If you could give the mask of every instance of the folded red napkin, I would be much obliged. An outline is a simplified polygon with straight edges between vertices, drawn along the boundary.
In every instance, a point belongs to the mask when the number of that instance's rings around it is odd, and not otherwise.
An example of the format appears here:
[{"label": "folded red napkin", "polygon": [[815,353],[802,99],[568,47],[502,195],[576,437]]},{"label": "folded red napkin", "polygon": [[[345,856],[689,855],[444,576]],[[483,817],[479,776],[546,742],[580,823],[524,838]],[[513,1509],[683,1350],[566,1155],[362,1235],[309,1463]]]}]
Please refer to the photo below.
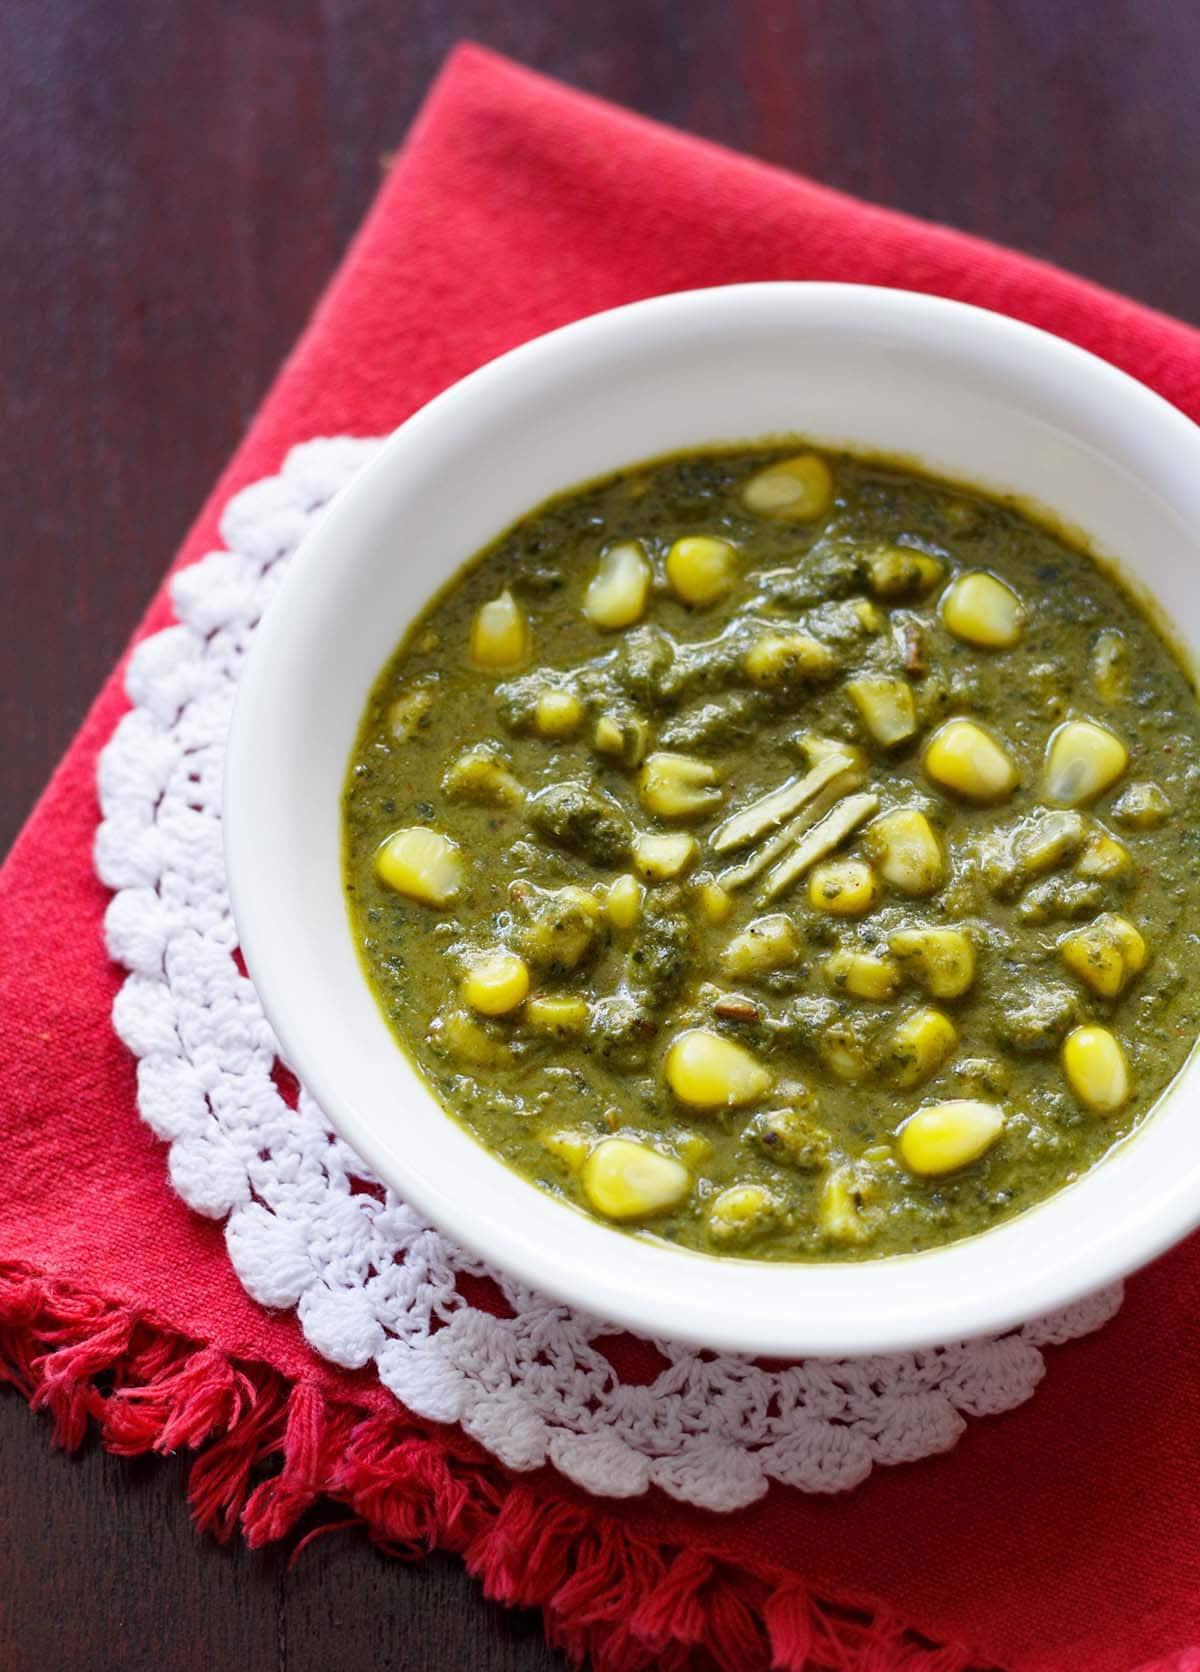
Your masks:
[{"label": "folded red napkin", "polygon": [[[1200,1579],[1200,1243],[1193,1240],[1132,1281],[1122,1313],[1098,1335],[1057,1349],[1038,1395],[1010,1416],[974,1424],[949,1455],[875,1473],[853,1495],[821,1500],[776,1487],[754,1507],[722,1519],[651,1495],[623,1506],[591,1502],[551,1472],[514,1478],[463,1437],[408,1417],[370,1372],[342,1373],[312,1353],[290,1313],[273,1315],[251,1302],[234,1278],[219,1225],[189,1213],[168,1185],[163,1148],[134,1113],[134,1067],[108,1020],[121,973],[105,959],[100,924],[108,897],[92,872],[96,755],[127,705],[118,670],[103,691],[0,877],[0,1092],[7,1120],[0,1195],[0,1351],[12,1380],[53,1412],[68,1444],[94,1419],[118,1452],[197,1448],[191,1495],[202,1524],[259,1542],[282,1536],[319,1497],[339,1499],[389,1545],[459,1550],[495,1597],[543,1607],[552,1638],[611,1672],[690,1666],[940,1672],[999,1666],[1011,1672],[1200,1672]],[[925,289],[1002,310],[1065,335],[1145,380],[1193,416],[1200,416],[1200,333],[1038,263],[855,201],[656,126],[466,47],[443,73],[348,257],[177,560],[187,565],[214,544],[218,512],[235,489],[276,471],[291,444],[314,435],[383,433],[455,378],[529,336],[596,310],[672,289],[772,278],[850,280]],[[139,633],[160,629],[170,612],[161,593]]]}]

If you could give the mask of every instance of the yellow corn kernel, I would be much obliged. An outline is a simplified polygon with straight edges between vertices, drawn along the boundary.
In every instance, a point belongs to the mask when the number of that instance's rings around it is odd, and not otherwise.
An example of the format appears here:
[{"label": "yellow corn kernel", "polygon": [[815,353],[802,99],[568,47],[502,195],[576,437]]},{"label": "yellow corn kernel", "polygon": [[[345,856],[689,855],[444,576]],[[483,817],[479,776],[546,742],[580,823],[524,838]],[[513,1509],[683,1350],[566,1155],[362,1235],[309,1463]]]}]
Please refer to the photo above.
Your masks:
[{"label": "yellow corn kernel", "polygon": [[801,750],[810,768],[815,768],[831,758],[838,758],[846,769],[865,774],[867,766],[866,757],[858,747],[839,738],[826,737],[814,732],[795,733],[792,740]]},{"label": "yellow corn kernel", "polygon": [[596,570],[585,592],[583,611],[587,619],[598,628],[612,630],[628,627],[640,619],[644,611],[651,581],[651,571],[642,546],[637,541],[624,541],[610,546],[601,556]]},{"label": "yellow corn kernel", "polygon": [[543,736],[556,739],[569,737],[577,731],[583,716],[583,708],[579,699],[573,692],[557,689],[546,689],[539,694],[535,707],[533,725],[536,732]]},{"label": "yellow corn kernel", "polygon": [[464,1000],[477,1012],[491,1017],[509,1013],[524,1002],[529,992],[530,978],[528,967],[517,954],[499,948],[481,955],[473,961],[463,979],[461,988]]},{"label": "yellow corn kernel", "polygon": [[838,1079],[851,1084],[862,1082],[870,1076],[872,1067],[865,1044],[849,1020],[836,1018],[822,1030],[816,1044],[817,1055],[823,1067]]},{"label": "yellow corn kernel", "polygon": [[605,912],[613,926],[619,929],[628,929],[636,922],[641,910],[644,893],[643,885],[630,873],[618,877],[609,885],[605,899]]},{"label": "yellow corn kernel", "polygon": [[398,742],[407,742],[419,727],[433,700],[433,693],[429,686],[417,684],[408,688],[395,698],[388,708],[388,730]]},{"label": "yellow corn kernel", "polygon": [[544,1148],[557,1157],[573,1173],[578,1173],[586,1161],[592,1141],[587,1134],[576,1130],[566,1129],[540,1135],[540,1140]]},{"label": "yellow corn kernel", "polygon": [[675,593],[686,603],[700,608],[713,603],[728,591],[736,579],[736,552],[728,541],[709,536],[686,536],[674,542],[668,553],[665,566],[667,578]]},{"label": "yellow corn kernel", "polygon": [[1105,1114],[1117,1111],[1127,1102],[1132,1090],[1132,1079],[1127,1059],[1120,1043],[1111,1031],[1099,1025],[1089,1024],[1073,1029],[1062,1045],[1061,1059],[1064,1073],[1075,1096],[1089,1109]]},{"label": "yellow corn kernel", "polygon": [[900,984],[901,970],[895,959],[885,955],[874,955],[842,948],[825,960],[824,970],[827,980],[838,990],[866,1000],[885,1003],[893,998]]},{"label": "yellow corn kernel", "polygon": [[482,743],[467,749],[448,766],[442,777],[442,790],[449,798],[485,804],[518,805],[525,797],[525,788],[512,771],[503,754],[495,744]]},{"label": "yellow corn kernel", "polygon": [[1119,994],[1130,979],[1141,971],[1146,961],[1146,946],[1143,936],[1133,924],[1118,914],[1106,912],[1081,929],[1067,933],[1059,943],[1059,952],[1067,968],[1101,997],[1112,998]]},{"label": "yellow corn kernel", "polygon": [[928,1079],[941,1068],[957,1046],[958,1036],[953,1023],[943,1012],[933,1008],[922,1008],[909,1015],[894,1029],[888,1044],[888,1055],[894,1084],[901,1089],[911,1088]]},{"label": "yellow corn kernel", "polygon": [[887,617],[870,599],[860,598],[851,601],[851,608],[865,631],[875,634],[882,632],[887,624]]},{"label": "yellow corn kernel", "polygon": [[1025,613],[1019,598],[1009,586],[986,571],[972,571],[961,575],[951,583],[941,601],[941,617],[946,628],[958,638],[973,645],[990,648],[1007,648],[1017,643],[1024,629]]},{"label": "yellow corn kernel", "polygon": [[622,727],[617,720],[610,716],[601,716],[596,725],[594,735],[594,743],[597,750],[603,753],[615,755],[622,753],[624,735]]},{"label": "yellow corn kernel", "polygon": [[912,737],[917,729],[917,715],[911,687],[902,679],[879,674],[866,674],[847,683],[845,689],[867,730],[875,742],[886,748],[890,748]]},{"label": "yellow corn kernel", "polygon": [[642,877],[651,882],[668,880],[681,875],[697,859],[698,845],[693,835],[682,832],[646,833],[636,838],[633,848],[634,864]]},{"label": "yellow corn kernel", "polygon": [[567,1035],[583,1031],[589,1019],[589,1007],[585,1000],[576,996],[548,994],[531,997],[526,1001],[523,1016],[527,1024],[538,1032],[560,1035]]},{"label": "yellow corn kernel", "polygon": [[1047,747],[1043,776],[1045,793],[1052,800],[1072,807],[1093,799],[1118,780],[1128,764],[1128,752],[1123,742],[1108,728],[1092,721],[1068,721],[1054,732]]},{"label": "yellow corn kernel", "polygon": [[708,1233],[717,1241],[732,1241],[746,1237],[763,1228],[774,1216],[778,1210],[776,1199],[765,1186],[754,1183],[732,1185],[722,1191],[708,1203]]},{"label": "yellow corn kernel", "polygon": [[878,885],[870,866],[860,859],[847,858],[824,861],[814,866],[809,877],[808,894],[809,902],[815,909],[840,916],[859,916],[870,910],[878,898]]},{"label": "yellow corn kernel", "polygon": [[745,1048],[709,1029],[697,1028],[679,1034],[666,1054],[664,1070],[668,1085],[681,1102],[699,1108],[734,1107],[752,1103],[766,1094],[773,1082],[772,1073]]},{"label": "yellow corn kernel", "polygon": [[800,948],[793,921],[783,913],[774,913],[754,920],[728,943],[721,956],[721,966],[727,974],[738,976],[759,974],[782,967],[795,961]]},{"label": "yellow corn kernel", "polygon": [[516,667],[529,656],[531,637],[525,614],[506,588],[498,597],[482,605],[472,623],[469,640],[470,657],[477,667],[493,670],[503,670]]},{"label": "yellow corn kernel", "polygon": [[855,1175],[849,1168],[839,1168],[831,1171],[825,1178],[818,1201],[817,1224],[822,1233],[832,1241],[848,1243],[863,1242],[871,1233],[862,1213]]},{"label": "yellow corn kernel", "polygon": [[692,1132],[682,1135],[675,1145],[676,1153],[681,1161],[691,1169],[698,1169],[714,1155],[714,1147],[711,1141],[701,1133]]},{"label": "yellow corn kernel", "polygon": [[871,588],[878,596],[889,599],[917,596],[927,591],[941,579],[945,567],[939,560],[923,552],[906,547],[884,546],[873,551],[868,560],[868,577]]},{"label": "yellow corn kernel", "polygon": [[710,879],[705,879],[697,886],[697,896],[701,911],[708,922],[715,925],[726,922],[734,909],[734,896],[718,883]]},{"label": "yellow corn kernel", "polygon": [[417,826],[398,830],[385,840],[376,853],[375,868],[380,880],[394,890],[422,903],[441,907],[453,901],[461,890],[465,876],[465,867],[461,851],[454,841],[429,827]]},{"label": "yellow corn kernel", "polygon": [[[546,904],[553,904],[555,911],[544,919],[544,933],[532,935],[530,945],[535,948],[538,961],[574,967],[585,951],[600,914],[600,902],[595,892],[576,884],[567,884],[556,890],[542,890],[533,885],[533,898],[525,903],[530,906],[540,896]],[[510,897],[519,903],[519,897],[529,885],[518,881],[510,886]]]},{"label": "yellow corn kernel", "polygon": [[534,967],[552,967],[561,971],[574,969],[595,946],[602,907],[596,894],[572,883],[556,889],[543,888],[524,879],[516,879],[509,886],[508,895],[516,916],[515,928],[515,947]]},{"label": "yellow corn kernel", "polygon": [[945,877],[945,861],[941,843],[925,815],[917,809],[900,808],[884,814],[872,822],[864,834],[864,843],[884,881],[906,894],[917,896],[929,894],[941,885]]},{"label": "yellow corn kernel", "polygon": [[922,985],[932,996],[943,999],[958,997],[970,987],[975,975],[976,957],[973,941],[963,929],[923,927],[896,930],[889,938],[889,945],[905,972]]},{"label": "yellow corn kernel", "polygon": [[1152,781],[1140,781],[1129,784],[1119,797],[1112,810],[1112,817],[1126,828],[1140,831],[1158,828],[1171,816],[1171,803],[1162,788]]},{"label": "yellow corn kernel", "polygon": [[622,1220],[646,1218],[666,1211],[680,1203],[689,1192],[691,1180],[687,1169],[680,1162],[636,1141],[619,1137],[601,1139],[591,1151],[583,1165],[580,1176],[582,1187],[592,1207],[608,1218]]},{"label": "yellow corn kernel", "polygon": [[476,1067],[494,1067],[509,1063],[512,1059],[512,1052],[504,1041],[493,1038],[477,1020],[460,1010],[438,1012],[431,1022],[427,1035],[428,1041],[439,1053]]},{"label": "yellow corn kernel", "polygon": [[914,1113],[899,1131],[898,1145],[901,1159],[911,1172],[924,1176],[938,1176],[964,1167],[982,1156],[1000,1136],[1004,1125],[1003,1110],[995,1104],[972,1099],[955,1099],[927,1105]]},{"label": "yellow corn kernel", "polygon": [[832,473],[824,460],[815,454],[802,454],[768,466],[751,477],[743,486],[741,496],[744,507],[756,515],[771,516],[798,521],[809,521],[825,514],[832,504],[834,489]]},{"label": "yellow corn kernel", "polygon": [[811,635],[797,632],[782,633],[770,632],[762,635],[748,649],[743,659],[743,668],[748,678],[757,685],[769,687],[786,682],[790,679],[816,679],[828,677],[837,669],[837,657],[830,647]]},{"label": "yellow corn kernel", "polygon": [[593,738],[594,746],[598,752],[619,758],[624,765],[631,767],[639,766],[644,758],[649,737],[649,727],[641,717],[620,717],[605,714],[597,722]]},{"label": "yellow corn kernel", "polygon": [[1094,829],[1087,837],[1075,868],[1076,874],[1089,879],[1114,880],[1126,874],[1131,864],[1129,853],[1121,843],[1101,829]]},{"label": "yellow corn kernel", "polygon": [[1091,652],[1090,669],[1093,685],[1100,699],[1108,704],[1115,704],[1127,697],[1130,681],[1130,656],[1128,642],[1118,629],[1105,629],[1098,635]]},{"label": "yellow corn kernel", "polygon": [[1042,811],[1018,821],[1005,840],[1000,834],[997,847],[985,849],[985,874],[997,893],[1018,889],[1031,879],[1054,869],[1073,858],[1083,845],[1087,830],[1082,815],[1072,808]]},{"label": "yellow corn kernel", "polygon": [[1008,798],[1018,781],[1017,768],[1004,748],[990,733],[973,721],[963,718],[954,718],[945,722],[932,737],[925,751],[924,766],[929,776],[940,786],[978,803],[996,802]]},{"label": "yellow corn kernel", "polygon": [[679,753],[660,751],[651,754],[644,763],[639,778],[639,796],[647,810],[662,818],[696,818],[711,812],[721,803],[724,794],[717,785],[718,776],[715,767],[699,758]]}]

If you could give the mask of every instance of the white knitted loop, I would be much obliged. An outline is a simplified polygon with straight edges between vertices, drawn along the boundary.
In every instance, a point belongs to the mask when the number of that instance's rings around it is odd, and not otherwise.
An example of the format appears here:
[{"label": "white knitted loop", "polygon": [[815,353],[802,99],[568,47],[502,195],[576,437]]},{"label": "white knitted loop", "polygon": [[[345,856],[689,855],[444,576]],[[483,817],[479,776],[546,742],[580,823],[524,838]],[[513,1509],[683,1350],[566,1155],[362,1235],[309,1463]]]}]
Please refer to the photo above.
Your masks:
[{"label": "white knitted loop", "polygon": [[1045,1370],[1040,1348],[1099,1328],[1121,1303],[1119,1287],[1000,1338],[865,1361],[800,1363],[781,1370],[663,1342],[638,1349],[639,1375],[626,1381],[604,1351],[617,1331],[522,1287],[457,1249],[375,1181],[302,1089],[293,1108],[274,1038],[249,980],[240,972],[221,856],[222,758],[238,674],[255,628],[291,553],[318,513],[379,445],[371,440],[317,440],[293,450],[279,475],[241,492],[225,509],[221,549],[180,573],[171,584],[178,624],[140,643],[129,664],[127,686],[132,705],[100,758],[96,870],[114,893],[105,921],[109,951],[130,972],[113,1006],[114,1028],[137,1058],[140,1115],[169,1146],[169,1177],[195,1211],[225,1221],[228,1253],[246,1290],[265,1306],[296,1309],[306,1337],[319,1354],[350,1369],[374,1362],[384,1383],[412,1412],[462,1427],[511,1468],[524,1471],[549,1463],[593,1494],[633,1496],[654,1485],[678,1499],[723,1512],[750,1504],[775,1480],[811,1492],[839,1492],[862,1482],[874,1464],[915,1460],[952,1447],[969,1417],[1005,1412],[1030,1396]]}]

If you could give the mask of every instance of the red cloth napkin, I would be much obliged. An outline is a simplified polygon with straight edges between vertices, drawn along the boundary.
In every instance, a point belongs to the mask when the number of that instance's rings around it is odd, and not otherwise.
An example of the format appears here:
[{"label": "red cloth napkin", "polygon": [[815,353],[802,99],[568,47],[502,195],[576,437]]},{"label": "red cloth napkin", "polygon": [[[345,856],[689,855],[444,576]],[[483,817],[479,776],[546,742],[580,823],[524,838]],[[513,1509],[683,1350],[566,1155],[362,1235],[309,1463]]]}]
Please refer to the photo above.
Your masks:
[{"label": "red cloth napkin", "polygon": [[[126,705],[118,672],[106,686],[0,876],[0,1093],[7,1127],[0,1201],[0,1348],[13,1380],[54,1411],[68,1443],[94,1419],[117,1451],[197,1447],[191,1492],[202,1524],[260,1541],[281,1536],[322,1495],[348,1504],[380,1540],[405,1549],[434,1543],[461,1551],[494,1596],[542,1606],[553,1638],[614,1672],[689,1666],[932,1672],[999,1666],[1010,1672],[1200,1672],[1200,1571],[1199,1241],[1180,1248],[1131,1282],[1124,1311],[1097,1336],[1051,1351],[1048,1377],[1033,1400],[1006,1418],[974,1422],[950,1455],[876,1473],[855,1494],[823,1501],[776,1488],[754,1508],[722,1520],[652,1496],[620,1507],[588,1501],[551,1473],[513,1479],[460,1436],[410,1419],[368,1374],[341,1373],[312,1354],[291,1315],[269,1315],[235,1281],[218,1225],[190,1214],[168,1187],[162,1148],[135,1116],[133,1064],[108,1025],[120,973],[105,960],[99,925],[107,897],[91,871],[96,756]],[[916,288],[984,304],[1059,332],[1142,378],[1193,416],[1200,416],[1200,333],[1038,263],[840,196],[575,94],[473,48],[461,49],[441,77],[335,281],[177,559],[186,565],[214,544],[218,512],[233,490],[276,470],[291,443],[317,435],[383,433],[455,378],[527,337],[592,311],[671,289],[774,278],[854,280]],[[170,613],[161,594],[139,631],[161,628]]]}]

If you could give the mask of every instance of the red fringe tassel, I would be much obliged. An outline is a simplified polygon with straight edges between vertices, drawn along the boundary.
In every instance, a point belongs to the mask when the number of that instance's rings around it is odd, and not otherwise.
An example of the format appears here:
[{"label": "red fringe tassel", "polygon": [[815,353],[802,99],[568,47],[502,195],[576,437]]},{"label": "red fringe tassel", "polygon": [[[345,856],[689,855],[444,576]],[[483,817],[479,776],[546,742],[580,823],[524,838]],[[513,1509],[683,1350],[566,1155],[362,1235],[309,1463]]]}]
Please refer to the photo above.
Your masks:
[{"label": "red fringe tassel", "polygon": [[[548,1639],[574,1661],[612,1672],[989,1672],[960,1648],[928,1644],[887,1613],[814,1595],[793,1578],[741,1569],[696,1552],[653,1542],[578,1505],[540,1498],[475,1453],[432,1438],[402,1412],[384,1415],[331,1401],[311,1382],[290,1383],[263,1364],[240,1364],[116,1305],[89,1298],[22,1268],[0,1265],[0,1379],[18,1387],[33,1408],[50,1411],[59,1443],[76,1448],[94,1423],[108,1449],[121,1455],[194,1450],[188,1495],[197,1524],[223,1541],[239,1530],[253,1548],[284,1537],[317,1505],[341,1505],[381,1548],[408,1558],[436,1548],[458,1553],[493,1600],[542,1610]],[[1163,1663],[1145,1672],[1200,1672],[1199,1662]],[[348,1523],[331,1512],[327,1530]]]}]

